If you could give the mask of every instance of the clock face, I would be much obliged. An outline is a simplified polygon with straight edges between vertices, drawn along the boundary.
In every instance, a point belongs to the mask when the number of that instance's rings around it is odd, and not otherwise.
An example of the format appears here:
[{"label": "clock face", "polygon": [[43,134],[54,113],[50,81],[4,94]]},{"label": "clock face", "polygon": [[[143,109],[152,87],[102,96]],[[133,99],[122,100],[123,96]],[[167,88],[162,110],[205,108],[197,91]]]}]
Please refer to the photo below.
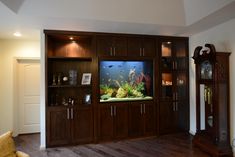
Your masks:
[{"label": "clock face", "polygon": [[212,79],[212,66],[210,62],[206,60],[207,61],[202,62],[200,68],[201,66],[201,72],[200,70],[201,78],[202,79]]}]

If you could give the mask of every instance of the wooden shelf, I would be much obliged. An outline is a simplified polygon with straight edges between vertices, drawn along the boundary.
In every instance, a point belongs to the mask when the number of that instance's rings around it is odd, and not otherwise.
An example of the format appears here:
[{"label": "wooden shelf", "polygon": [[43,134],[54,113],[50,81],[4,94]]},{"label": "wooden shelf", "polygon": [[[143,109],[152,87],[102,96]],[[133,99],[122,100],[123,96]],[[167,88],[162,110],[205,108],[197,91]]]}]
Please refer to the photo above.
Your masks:
[{"label": "wooden shelf", "polygon": [[93,86],[89,85],[49,85],[48,88],[90,88]]}]

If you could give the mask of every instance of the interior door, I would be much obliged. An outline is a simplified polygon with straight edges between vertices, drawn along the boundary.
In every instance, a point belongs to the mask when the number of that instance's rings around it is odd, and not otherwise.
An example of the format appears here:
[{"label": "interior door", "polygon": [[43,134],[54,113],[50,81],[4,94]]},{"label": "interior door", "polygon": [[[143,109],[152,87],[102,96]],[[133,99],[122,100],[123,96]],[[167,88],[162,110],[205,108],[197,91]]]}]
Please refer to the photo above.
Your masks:
[{"label": "interior door", "polygon": [[19,113],[18,112],[19,117],[18,121],[19,123],[18,128],[19,126],[19,134],[40,132],[40,65],[39,60],[32,60],[26,59],[24,60],[18,60],[17,65],[17,86],[18,88],[17,93],[18,97],[17,101],[17,105]]}]

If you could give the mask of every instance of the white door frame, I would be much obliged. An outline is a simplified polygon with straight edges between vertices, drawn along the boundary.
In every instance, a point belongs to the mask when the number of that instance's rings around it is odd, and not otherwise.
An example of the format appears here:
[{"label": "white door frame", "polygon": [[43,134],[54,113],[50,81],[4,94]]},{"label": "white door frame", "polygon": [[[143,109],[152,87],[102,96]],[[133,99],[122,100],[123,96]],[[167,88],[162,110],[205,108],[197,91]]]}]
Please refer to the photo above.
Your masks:
[{"label": "white door frame", "polygon": [[[13,136],[17,136],[19,133],[19,108],[18,99],[19,101],[18,95],[18,91],[19,89],[17,79],[19,75],[18,70],[18,64],[21,62],[27,63],[27,62],[31,63],[32,62],[38,62],[40,65],[40,58],[34,57],[15,57],[13,60],[13,105],[14,103],[13,110],[13,121],[14,119],[13,128]],[[40,125],[41,127],[41,123],[40,121]]]}]

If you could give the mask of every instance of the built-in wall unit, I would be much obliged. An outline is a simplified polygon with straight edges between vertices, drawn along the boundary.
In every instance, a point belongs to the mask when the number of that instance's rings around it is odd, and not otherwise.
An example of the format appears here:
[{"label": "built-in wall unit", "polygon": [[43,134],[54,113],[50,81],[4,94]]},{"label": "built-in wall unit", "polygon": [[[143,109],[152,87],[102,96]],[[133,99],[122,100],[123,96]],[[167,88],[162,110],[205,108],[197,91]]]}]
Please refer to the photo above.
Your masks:
[{"label": "built-in wall unit", "polygon": [[189,132],[189,100],[188,37],[178,37],[149,35],[106,33],[66,31],[48,30],[44,30],[45,36],[46,89],[46,146],[48,147],[89,143],[148,137],[183,131]]}]

